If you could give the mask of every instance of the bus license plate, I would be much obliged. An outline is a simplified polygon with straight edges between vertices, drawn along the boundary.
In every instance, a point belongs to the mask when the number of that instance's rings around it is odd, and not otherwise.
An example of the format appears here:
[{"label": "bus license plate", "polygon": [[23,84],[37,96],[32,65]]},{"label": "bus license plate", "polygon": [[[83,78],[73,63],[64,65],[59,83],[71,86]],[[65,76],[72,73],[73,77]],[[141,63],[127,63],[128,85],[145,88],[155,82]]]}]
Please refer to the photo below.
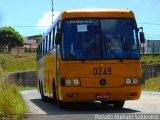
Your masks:
[{"label": "bus license plate", "polygon": [[110,94],[108,93],[103,94],[105,93],[97,93],[96,96],[97,99],[109,99],[110,98]]}]

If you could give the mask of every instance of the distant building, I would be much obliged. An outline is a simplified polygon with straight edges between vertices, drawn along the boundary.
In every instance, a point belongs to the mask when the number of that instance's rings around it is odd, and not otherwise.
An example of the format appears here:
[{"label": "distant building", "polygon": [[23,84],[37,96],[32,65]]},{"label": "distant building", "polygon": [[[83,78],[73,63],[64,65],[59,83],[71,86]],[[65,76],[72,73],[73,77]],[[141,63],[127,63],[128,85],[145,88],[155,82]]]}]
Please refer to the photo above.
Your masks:
[{"label": "distant building", "polygon": [[25,44],[27,44],[36,45],[37,43],[36,44],[36,39],[32,37],[24,37],[23,39]]},{"label": "distant building", "polygon": [[16,47],[11,50],[12,53],[21,54],[25,52],[25,51],[32,52],[36,52],[37,46],[38,44],[36,38],[38,38],[39,36],[39,38],[43,36],[40,35],[36,35],[32,36],[28,36],[23,38],[24,42],[24,46],[22,47]]},{"label": "distant building", "polygon": [[[154,53],[156,53],[160,52],[160,40],[146,40],[146,43],[145,41],[144,47],[145,53],[152,53],[154,50]],[[143,47],[143,46],[142,45],[142,47]]]},{"label": "distant building", "polygon": [[35,36],[27,36],[29,37],[24,37],[24,46],[22,46],[26,49],[24,50],[27,51],[35,52],[37,47],[36,38]]}]

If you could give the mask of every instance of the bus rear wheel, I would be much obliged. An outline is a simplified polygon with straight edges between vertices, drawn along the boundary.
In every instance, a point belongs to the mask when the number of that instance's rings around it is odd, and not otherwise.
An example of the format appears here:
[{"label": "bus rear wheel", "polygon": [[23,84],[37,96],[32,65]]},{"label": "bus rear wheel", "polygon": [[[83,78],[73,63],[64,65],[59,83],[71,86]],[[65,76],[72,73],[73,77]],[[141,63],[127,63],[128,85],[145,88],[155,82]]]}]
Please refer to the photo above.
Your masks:
[{"label": "bus rear wheel", "polygon": [[125,101],[117,101],[113,102],[114,107],[117,108],[123,108]]},{"label": "bus rear wheel", "polygon": [[53,88],[53,101],[57,101],[57,97],[56,92],[55,81],[53,77],[53,86],[52,84]]},{"label": "bus rear wheel", "polygon": [[44,95],[43,91],[43,87],[41,82],[40,85],[40,89],[41,99],[45,102],[49,101],[48,100],[48,98]]},{"label": "bus rear wheel", "polygon": [[107,101],[101,101],[101,104],[104,105],[108,105],[110,103]]}]

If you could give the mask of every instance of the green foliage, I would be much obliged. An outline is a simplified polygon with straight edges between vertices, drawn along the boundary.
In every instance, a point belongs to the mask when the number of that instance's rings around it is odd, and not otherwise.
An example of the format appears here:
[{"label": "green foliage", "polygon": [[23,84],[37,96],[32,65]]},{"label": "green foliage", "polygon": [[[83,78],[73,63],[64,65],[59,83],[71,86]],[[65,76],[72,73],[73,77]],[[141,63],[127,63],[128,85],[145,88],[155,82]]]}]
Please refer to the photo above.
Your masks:
[{"label": "green foliage", "polygon": [[142,64],[158,64],[159,63],[160,65],[160,56],[154,56],[156,57],[150,56],[142,56],[141,59]]},{"label": "green foliage", "polygon": [[153,78],[146,80],[145,85],[143,85],[143,90],[152,91],[159,91],[160,93],[160,77],[156,77],[158,78]]},{"label": "green foliage", "polygon": [[25,71],[28,70],[35,70],[36,68],[36,53],[26,53],[22,56],[17,56],[10,54],[0,54],[0,79],[2,79],[6,77],[7,77],[7,75],[11,72]]},{"label": "green foliage", "polygon": [[25,114],[26,110],[26,106],[24,100],[20,94],[18,88],[15,84],[13,84],[8,81],[0,81],[0,114],[3,115],[7,115],[5,116],[9,117],[11,116],[17,118],[15,119],[19,119]]},{"label": "green foliage", "polygon": [[[16,86],[16,85],[11,83],[7,81],[3,81],[1,80],[5,78],[3,77],[7,77],[7,76],[10,72],[14,72],[26,70],[35,70],[36,68],[36,53],[26,53],[20,56],[16,56],[11,54],[0,54],[0,115],[7,115],[7,117],[12,117],[16,117],[16,120],[22,118],[26,111],[26,106],[24,101],[19,92],[19,90],[34,89],[35,89],[34,87],[30,87]],[[7,119],[9,118],[5,118]]]},{"label": "green foliage", "polygon": [[6,48],[7,45],[8,47],[8,51],[10,52],[13,47],[18,46],[23,46],[24,43],[22,35],[19,34],[14,28],[10,27],[4,27],[0,28],[0,47]]}]

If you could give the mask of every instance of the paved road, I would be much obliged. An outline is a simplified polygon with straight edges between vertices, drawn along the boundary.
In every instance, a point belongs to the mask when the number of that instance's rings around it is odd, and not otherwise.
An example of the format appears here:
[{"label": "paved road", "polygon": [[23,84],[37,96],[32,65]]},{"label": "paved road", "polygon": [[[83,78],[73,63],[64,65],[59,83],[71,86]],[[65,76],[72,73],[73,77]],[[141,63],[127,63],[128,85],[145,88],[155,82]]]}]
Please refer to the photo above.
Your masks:
[{"label": "paved road", "polygon": [[144,113],[160,113],[160,93],[156,92],[147,92],[143,91],[142,94],[141,98],[139,100],[131,101],[127,101],[125,104],[123,109],[116,109],[109,105],[105,106],[100,105],[98,102],[93,103],[73,104],[69,107],[61,109],[62,108],[58,108],[57,104],[53,102],[43,102],[40,98],[40,94],[36,91],[38,90],[32,90],[28,91],[21,91],[21,93],[26,102],[28,106],[28,113],[26,117],[27,120],[44,120],[42,119],[51,120],[94,120],[97,114],[103,115],[104,114],[105,115],[109,113],[128,113],[132,114],[137,113],[135,114]]}]

